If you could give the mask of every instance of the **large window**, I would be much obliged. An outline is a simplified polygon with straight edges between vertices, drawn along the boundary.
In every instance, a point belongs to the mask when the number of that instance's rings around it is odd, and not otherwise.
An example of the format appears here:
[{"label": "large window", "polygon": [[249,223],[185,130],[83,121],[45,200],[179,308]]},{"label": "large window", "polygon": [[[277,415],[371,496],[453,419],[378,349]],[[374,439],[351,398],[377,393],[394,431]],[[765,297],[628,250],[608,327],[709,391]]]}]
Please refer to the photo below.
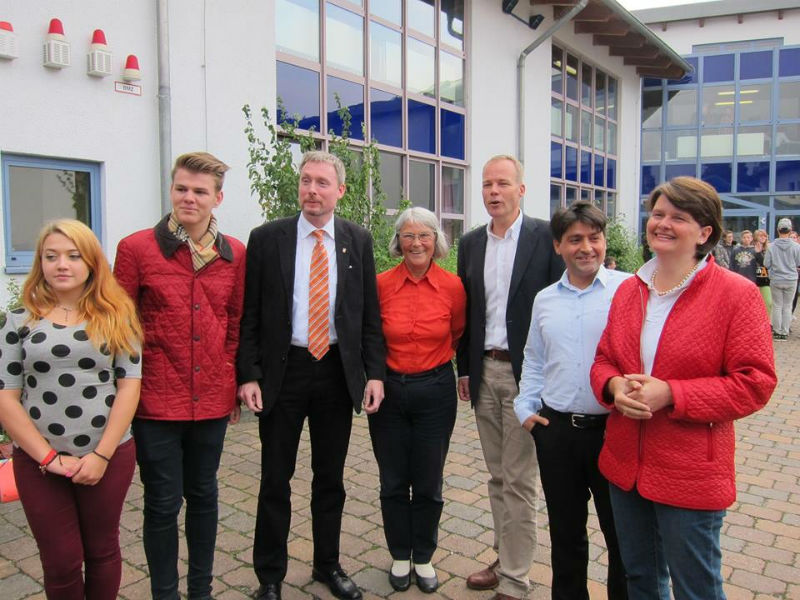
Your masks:
[{"label": "large window", "polygon": [[610,216],[615,216],[618,148],[618,88],[617,79],[585,62],[566,50],[553,45],[551,64],[551,214],[558,208],[579,199],[593,202]]},{"label": "large window", "polygon": [[99,165],[91,163],[2,154],[3,208],[5,236],[6,272],[13,273],[27,272],[32,264],[38,233],[45,222],[59,218],[72,218],[87,223],[99,236]]},{"label": "large window", "polygon": [[276,0],[277,94],[284,108],[278,119],[297,119],[301,129],[310,130],[324,148],[331,132],[342,135],[342,123],[337,113],[338,103],[349,108],[352,118],[350,137],[357,146],[366,139],[375,139],[380,149],[382,179],[390,214],[403,198],[434,211],[453,238],[463,233],[465,216],[464,180],[467,163],[465,87],[464,0],[383,0],[366,3],[361,0]]}]

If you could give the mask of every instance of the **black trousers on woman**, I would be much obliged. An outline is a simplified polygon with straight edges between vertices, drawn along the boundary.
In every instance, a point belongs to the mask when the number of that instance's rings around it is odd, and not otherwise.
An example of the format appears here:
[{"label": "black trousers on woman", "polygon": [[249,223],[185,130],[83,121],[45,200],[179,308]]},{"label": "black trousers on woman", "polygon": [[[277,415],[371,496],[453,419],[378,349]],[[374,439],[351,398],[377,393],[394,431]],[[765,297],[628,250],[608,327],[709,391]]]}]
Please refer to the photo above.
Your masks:
[{"label": "black trousers on woman", "polygon": [[418,375],[404,375],[388,372],[385,384],[385,398],[378,412],[369,416],[369,426],[373,448],[380,471],[380,497],[386,542],[392,558],[396,560],[412,560],[418,564],[429,563],[438,543],[438,527],[443,505],[442,492],[443,470],[455,421],[457,398],[453,368],[449,362],[428,372]]}]

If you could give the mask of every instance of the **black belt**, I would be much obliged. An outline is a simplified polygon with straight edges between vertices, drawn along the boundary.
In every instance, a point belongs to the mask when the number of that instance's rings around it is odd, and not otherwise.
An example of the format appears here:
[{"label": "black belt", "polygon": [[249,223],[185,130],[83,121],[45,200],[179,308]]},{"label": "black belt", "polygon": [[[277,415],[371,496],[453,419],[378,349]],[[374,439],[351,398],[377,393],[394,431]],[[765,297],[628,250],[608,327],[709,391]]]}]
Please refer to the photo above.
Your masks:
[{"label": "black belt", "polygon": [[543,402],[542,408],[539,412],[540,415],[549,419],[553,418],[567,423],[571,426],[578,429],[596,429],[605,427],[608,414],[589,414],[560,412],[548,406]]},{"label": "black belt", "polygon": [[387,375],[409,379],[417,379],[431,376],[437,374],[445,369],[449,367],[452,369],[450,360],[434,368],[425,371],[408,374],[395,371],[387,367]]}]

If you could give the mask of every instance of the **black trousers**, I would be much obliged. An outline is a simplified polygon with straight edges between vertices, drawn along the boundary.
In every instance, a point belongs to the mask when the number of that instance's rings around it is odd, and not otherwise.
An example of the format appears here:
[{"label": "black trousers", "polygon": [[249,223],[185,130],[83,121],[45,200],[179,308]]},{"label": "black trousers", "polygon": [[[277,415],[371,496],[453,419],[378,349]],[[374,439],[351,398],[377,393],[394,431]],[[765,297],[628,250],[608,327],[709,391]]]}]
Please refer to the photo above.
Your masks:
[{"label": "black trousers", "polygon": [[457,400],[454,373],[449,362],[426,376],[409,376],[389,374],[385,383],[385,398],[378,412],[369,416],[369,426],[373,448],[378,463],[380,475],[380,499],[386,542],[392,558],[396,560],[413,560],[418,564],[429,563],[438,543],[438,530],[443,504],[442,492],[443,470],[456,417]]},{"label": "black trousers", "polygon": [[550,420],[548,426],[536,425],[533,430],[539,465],[541,482],[547,505],[551,543],[552,587],[552,600],[589,600],[587,585],[588,549],[587,524],[589,499],[593,497],[601,529],[604,535],[608,552],[608,574],[607,593],[610,600],[627,600],[625,573],[620,556],[609,496],[609,484],[596,466],[603,441],[604,426],[591,429],[577,429],[564,415],[546,407],[539,413]]},{"label": "black trousers", "polygon": [[289,352],[287,369],[278,400],[269,413],[259,418],[259,432],[262,445],[261,460],[261,481],[258,502],[253,551],[254,568],[260,583],[277,583],[285,579],[288,558],[287,543],[291,516],[290,481],[294,473],[299,442],[305,420],[308,416],[311,449],[311,464],[313,475],[311,490],[312,531],[314,546],[313,561],[316,568],[328,570],[339,565],[339,542],[345,494],[343,474],[352,425],[353,403],[348,393],[338,350],[334,346],[321,361],[317,361],[304,349],[292,347]]}]

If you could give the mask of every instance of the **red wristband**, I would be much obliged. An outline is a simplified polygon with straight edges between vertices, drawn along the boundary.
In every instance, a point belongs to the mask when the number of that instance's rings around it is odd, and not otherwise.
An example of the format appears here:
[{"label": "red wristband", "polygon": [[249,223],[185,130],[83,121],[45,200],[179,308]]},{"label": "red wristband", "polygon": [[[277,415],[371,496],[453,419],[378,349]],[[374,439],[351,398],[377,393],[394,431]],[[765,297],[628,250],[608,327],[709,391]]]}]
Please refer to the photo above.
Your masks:
[{"label": "red wristband", "polygon": [[49,465],[54,460],[57,455],[57,450],[51,449],[49,453],[45,456],[43,460],[39,463],[40,467],[45,467]]}]

